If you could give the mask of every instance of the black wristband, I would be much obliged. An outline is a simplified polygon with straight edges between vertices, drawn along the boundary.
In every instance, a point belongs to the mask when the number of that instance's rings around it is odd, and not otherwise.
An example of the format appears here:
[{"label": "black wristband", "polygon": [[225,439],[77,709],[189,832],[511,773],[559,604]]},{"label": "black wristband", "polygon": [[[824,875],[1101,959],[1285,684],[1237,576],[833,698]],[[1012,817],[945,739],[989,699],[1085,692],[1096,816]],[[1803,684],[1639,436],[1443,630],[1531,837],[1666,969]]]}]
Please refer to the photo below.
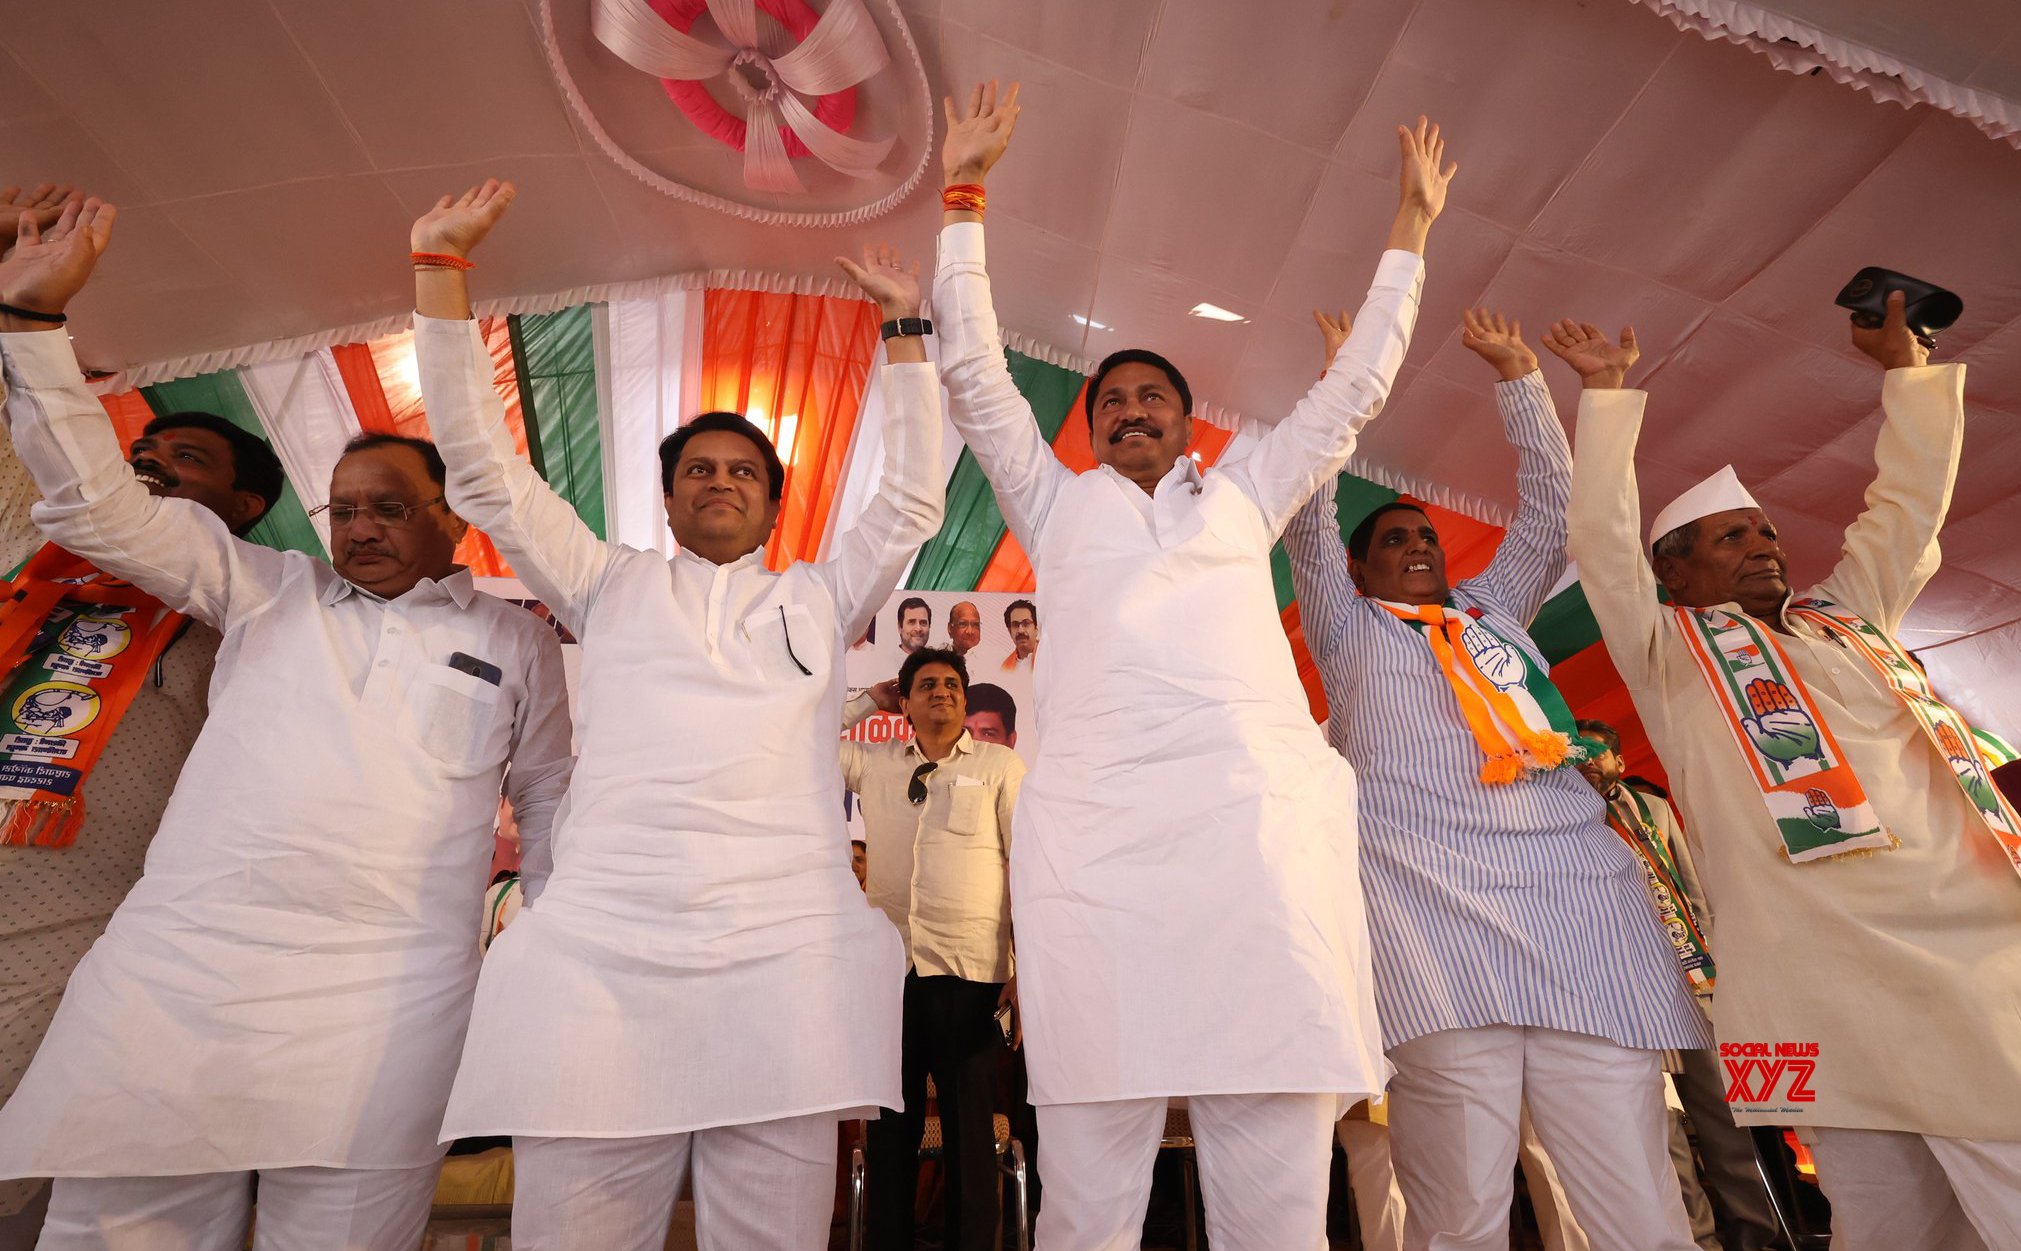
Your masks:
[{"label": "black wristband", "polygon": [[27,309],[0,302],[0,313],[26,320],[55,325],[66,324],[67,316],[60,313],[50,313]]},{"label": "black wristband", "polygon": [[904,317],[884,322],[880,328],[881,339],[888,340],[898,337],[930,335],[934,333],[933,324],[928,320],[917,317]]}]

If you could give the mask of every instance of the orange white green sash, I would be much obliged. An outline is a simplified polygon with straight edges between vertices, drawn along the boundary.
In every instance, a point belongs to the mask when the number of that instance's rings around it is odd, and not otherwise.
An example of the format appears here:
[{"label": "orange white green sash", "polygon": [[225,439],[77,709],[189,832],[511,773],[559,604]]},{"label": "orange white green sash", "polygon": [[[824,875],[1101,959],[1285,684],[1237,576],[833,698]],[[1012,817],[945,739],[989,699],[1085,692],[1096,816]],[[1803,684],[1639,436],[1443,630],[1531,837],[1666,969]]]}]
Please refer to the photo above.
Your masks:
[{"label": "orange white green sash", "polygon": [[1462,714],[1484,757],[1480,780],[1489,785],[1511,784],[1532,772],[1550,772],[1584,751],[1574,747],[1574,719],[1560,692],[1520,646],[1501,637],[1478,612],[1463,612],[1450,606],[1405,604],[1373,599],[1381,608],[1416,628],[1427,641],[1458,702]]},{"label": "orange white green sash", "polygon": [[89,563],[52,544],[41,549],[0,593],[0,762],[0,845],[60,848],[73,843],[86,815],[82,785],[152,667],[186,620],[134,586],[102,574]]},{"label": "orange white green sash", "polygon": [[1808,622],[1846,646],[1849,652],[1868,661],[1905,705],[1949,767],[1960,788],[2017,872],[2021,874],[2021,819],[1990,778],[1993,766],[1983,742],[1956,711],[1936,696],[1924,671],[1891,636],[1863,619],[1825,600],[1810,599],[1794,602],[1788,615]]},{"label": "orange white green sash", "polygon": [[1772,634],[1747,617],[1719,610],[1676,607],[1682,634],[1760,788],[1788,859],[1795,864],[1852,853],[1886,850],[1896,845],[1893,836],[1883,829],[1863,789],[1790,660]]},{"label": "orange white green sash", "polygon": [[1636,852],[1644,868],[1653,905],[1695,995],[1710,995],[1716,986],[1716,966],[1688,900],[1674,856],[1650,812],[1644,797],[1623,783],[1606,805],[1608,825]]}]

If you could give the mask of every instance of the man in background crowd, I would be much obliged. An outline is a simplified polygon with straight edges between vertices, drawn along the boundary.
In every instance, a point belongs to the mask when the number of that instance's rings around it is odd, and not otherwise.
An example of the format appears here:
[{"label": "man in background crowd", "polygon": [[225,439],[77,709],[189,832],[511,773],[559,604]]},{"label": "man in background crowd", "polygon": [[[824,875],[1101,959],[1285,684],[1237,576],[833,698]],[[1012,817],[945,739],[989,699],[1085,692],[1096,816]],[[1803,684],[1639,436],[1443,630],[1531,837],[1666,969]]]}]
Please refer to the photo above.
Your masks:
[{"label": "man in background crowd", "polygon": [[918,1157],[930,1074],[934,1083],[947,1163],[944,1245],[950,1251],[988,1251],[995,1244],[999,1215],[994,1159],[993,1096],[1001,1036],[995,1014],[1015,1006],[1007,868],[1011,818],[1026,766],[1010,748],[980,741],[964,728],[968,671],[961,655],[927,648],[908,656],[898,677],[896,707],[915,731],[910,741],[872,745],[841,741],[843,785],[860,798],[866,835],[870,901],[885,912],[905,940],[907,954],[902,1033],[903,1112],[886,1109],[868,1128],[870,1246],[886,1251],[912,1251]]}]

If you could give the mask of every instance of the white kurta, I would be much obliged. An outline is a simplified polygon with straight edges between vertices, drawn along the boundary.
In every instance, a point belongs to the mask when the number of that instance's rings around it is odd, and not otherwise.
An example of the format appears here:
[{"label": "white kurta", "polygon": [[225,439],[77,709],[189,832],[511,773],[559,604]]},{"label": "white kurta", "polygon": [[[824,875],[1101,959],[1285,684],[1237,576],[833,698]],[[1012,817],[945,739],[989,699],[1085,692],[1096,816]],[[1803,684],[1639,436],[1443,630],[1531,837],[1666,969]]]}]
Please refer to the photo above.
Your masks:
[{"label": "white kurta", "polygon": [[[170,1175],[305,1166],[405,1169],[437,1160],[436,1132],[462,1042],[479,956],[471,938],[481,913],[503,773],[530,848],[542,844],[569,772],[570,733],[560,651],[552,630],[524,610],[477,592],[465,570],[386,602],[357,589],[320,561],[235,540],[213,514],[191,501],[153,498],[127,468],[103,409],[84,386],[65,336],[46,332],[0,336],[9,386],[5,409],[17,452],[47,497],[33,513],[51,539],[224,633],[205,722],[146,857],[144,874],[73,975],[44,1043],[0,1118],[0,1177]],[[458,651],[498,667],[497,685],[449,666]]]},{"label": "white kurta", "polygon": [[[1777,1099],[1733,1104],[1735,1122],[1882,1130],[2005,1142],[2021,1141],[2021,882],[1920,726],[1872,667],[1804,622],[1784,620],[1778,639],[1898,848],[1793,866],[1784,856],[1761,793],[1671,611],[1660,606],[1641,528],[1633,460],[1646,394],[1623,390],[1582,393],[1571,511],[1571,548],[1604,639],[1673,784],[1715,923],[1710,936],[1719,982],[1709,1008],[1720,1044],[1815,1044],[1814,1102]],[[1890,370],[1885,377],[1876,476],[1830,575],[1796,597],[1824,597],[1892,633],[1939,564],[1938,532],[1948,507],[1965,424],[1962,364]]]},{"label": "white kurta", "polygon": [[[520,576],[582,640],[580,762],[556,834],[553,878],[490,948],[443,1137],[509,1133],[548,1137],[648,1136],[899,1103],[899,1037],[904,960],[898,933],[865,899],[849,867],[837,749],[846,649],[889,594],[916,547],[938,528],[942,513],[938,395],[930,365],[892,364],[881,371],[894,419],[886,425],[884,482],[856,526],[833,542],[831,559],[768,572],[762,549],[722,567],[685,552],[672,558],[598,540],[512,449],[475,323],[417,318],[416,347],[432,425],[449,466],[452,504],[493,538]],[[654,476],[658,466],[640,463],[624,472]]]},{"label": "white kurta", "polygon": [[1037,573],[1049,660],[1034,673],[1043,742],[1016,811],[1011,887],[1033,1103],[1053,1104],[1181,1094],[1337,1092],[1356,1098],[1381,1090],[1389,1070],[1380,1048],[1356,844],[1354,775],[1314,726],[1275,605],[1269,552],[1293,511],[1346,461],[1361,426],[1380,409],[1409,343],[1423,273],[1419,256],[1387,252],[1350,338],[1316,389],[1242,461],[1201,474],[1183,457],[1151,496],[1107,467],[1075,476],[1056,459],[1006,371],[982,261],[982,226],[962,223],[943,229],[935,298],[952,419],[981,464]]}]

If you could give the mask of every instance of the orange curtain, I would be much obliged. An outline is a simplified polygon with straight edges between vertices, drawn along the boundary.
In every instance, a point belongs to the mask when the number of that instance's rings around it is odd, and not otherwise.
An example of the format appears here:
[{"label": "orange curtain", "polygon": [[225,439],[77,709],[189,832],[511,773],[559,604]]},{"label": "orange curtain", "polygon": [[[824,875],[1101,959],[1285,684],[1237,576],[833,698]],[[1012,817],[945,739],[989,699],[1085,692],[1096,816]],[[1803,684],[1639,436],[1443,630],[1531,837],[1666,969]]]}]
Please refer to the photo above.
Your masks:
[{"label": "orange curtain", "polygon": [[98,397],[111,420],[120,445],[124,449],[129,449],[155,415],[139,388],[113,394],[105,394]]},{"label": "orange curtain", "polygon": [[706,291],[701,390],[702,411],[730,411],[744,416],[771,435],[787,470],[778,523],[767,545],[767,566],[776,570],[819,555],[845,468],[877,344],[878,310],[869,302],[832,297],[735,290]]},{"label": "orange curtain", "polygon": [[[366,343],[332,347],[331,352],[363,431],[431,439],[415,368],[411,330]],[[527,454],[527,438],[506,318],[480,318],[480,327],[493,364],[493,385],[505,403],[507,425],[518,454]],[[511,569],[488,537],[473,527],[459,545],[455,558],[478,576],[512,576]]]}]

